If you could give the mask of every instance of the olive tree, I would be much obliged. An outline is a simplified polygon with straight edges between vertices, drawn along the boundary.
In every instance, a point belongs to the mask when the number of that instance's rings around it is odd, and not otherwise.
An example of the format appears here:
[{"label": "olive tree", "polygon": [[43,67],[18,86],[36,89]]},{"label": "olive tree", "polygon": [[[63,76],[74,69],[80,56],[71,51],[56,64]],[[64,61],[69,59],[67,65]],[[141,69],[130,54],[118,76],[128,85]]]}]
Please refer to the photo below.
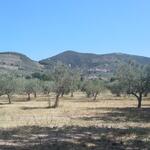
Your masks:
[{"label": "olive tree", "polygon": [[92,91],[93,85],[92,80],[89,80],[82,82],[81,89],[81,91],[85,92],[88,98],[92,96]]},{"label": "olive tree", "polygon": [[11,103],[11,98],[12,94],[14,94],[16,90],[16,83],[14,78],[13,77],[13,76],[6,74],[2,75],[0,77],[0,96],[5,95],[7,95],[9,102],[10,105]]},{"label": "olive tree", "polygon": [[78,90],[80,82],[80,72],[76,70],[71,70],[70,73],[70,89],[71,97],[75,96],[74,95],[74,93],[77,89]]},{"label": "olive tree", "polygon": [[149,90],[150,84],[150,79],[149,72],[146,67],[145,69],[143,66],[139,66],[132,64],[128,64],[128,66],[121,66],[121,67],[118,71],[117,75],[119,83],[123,85],[124,89],[124,91],[128,94],[130,94],[136,97],[138,102],[138,106],[136,107],[141,108],[141,103],[145,92]]},{"label": "olive tree", "polygon": [[42,83],[42,90],[44,93],[45,94],[49,97],[48,101],[49,105],[50,108],[51,106],[51,102],[50,93],[54,91],[55,83],[52,81],[45,81],[43,82]]},{"label": "olive tree", "polygon": [[53,73],[54,87],[54,92],[56,93],[56,97],[55,102],[53,107],[56,108],[54,107],[58,107],[59,103],[59,97],[65,95],[63,94],[67,94],[69,91],[70,86],[71,82],[69,71],[69,70],[66,66],[61,64],[57,64],[54,69]]},{"label": "olive tree", "polygon": [[37,97],[37,93],[40,93],[42,90],[42,84],[40,80],[38,79],[32,79],[31,82],[33,83],[31,83],[33,87],[33,93],[35,99]]},{"label": "olive tree", "polygon": [[41,88],[40,81],[36,79],[23,79],[23,81],[22,81],[24,85],[23,86],[24,89],[22,90],[28,95],[27,100],[31,100],[31,94],[33,94],[36,99],[37,93],[37,92],[41,91]]},{"label": "olive tree", "polygon": [[54,88],[54,82],[52,81],[46,81],[42,82],[42,89],[43,93],[49,95],[50,92],[53,92]]},{"label": "olive tree", "polygon": [[89,97],[93,97],[93,100],[97,100],[96,99],[99,93],[103,92],[105,88],[105,84],[104,81],[97,79],[95,80],[89,80],[85,81],[85,83],[83,85],[82,90],[86,92],[88,98]]},{"label": "olive tree", "polygon": [[24,82],[24,91],[27,95],[27,97],[28,95],[27,100],[31,100],[31,96],[29,95],[31,95],[33,91],[33,87],[29,79],[26,79]]},{"label": "olive tree", "polygon": [[149,84],[150,80],[150,65],[146,65],[144,69],[145,71],[146,78],[147,82],[147,87],[144,93],[144,96],[147,97],[150,92],[150,82]]},{"label": "olive tree", "polygon": [[107,88],[112,92],[110,93],[117,95],[115,96],[120,97],[123,92],[124,94],[124,90],[123,87],[124,89],[123,84],[120,84],[120,82],[116,80],[112,82],[107,84]]},{"label": "olive tree", "polygon": [[97,80],[99,79],[93,81],[93,92],[92,90],[93,94],[93,98],[94,96],[93,100],[97,100],[96,99],[99,93],[103,92],[105,89],[105,84],[103,80]]}]

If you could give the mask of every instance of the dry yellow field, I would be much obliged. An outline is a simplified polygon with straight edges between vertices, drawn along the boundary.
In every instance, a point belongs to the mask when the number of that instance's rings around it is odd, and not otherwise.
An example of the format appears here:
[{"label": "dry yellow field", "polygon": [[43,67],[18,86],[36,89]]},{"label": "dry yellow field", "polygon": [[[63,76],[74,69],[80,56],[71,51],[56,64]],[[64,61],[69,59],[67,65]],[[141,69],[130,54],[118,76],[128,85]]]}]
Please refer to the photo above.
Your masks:
[{"label": "dry yellow field", "polygon": [[[59,107],[55,109],[47,108],[48,104],[48,97],[41,95],[34,99],[33,97],[31,101],[27,101],[25,96],[13,96],[13,102],[11,105],[7,104],[7,100],[6,97],[0,97],[0,150],[6,149],[11,150],[48,150],[52,149],[57,150],[121,150],[129,149],[132,150],[150,150],[150,99],[146,97],[143,101],[142,105],[142,109],[136,109],[137,103],[134,97],[120,97],[122,98],[115,97],[109,94],[104,94],[99,96],[96,102],[93,101],[85,97],[85,94],[81,93],[75,93],[75,96],[72,98],[68,95],[61,98]],[[53,103],[53,94],[51,97]]]}]

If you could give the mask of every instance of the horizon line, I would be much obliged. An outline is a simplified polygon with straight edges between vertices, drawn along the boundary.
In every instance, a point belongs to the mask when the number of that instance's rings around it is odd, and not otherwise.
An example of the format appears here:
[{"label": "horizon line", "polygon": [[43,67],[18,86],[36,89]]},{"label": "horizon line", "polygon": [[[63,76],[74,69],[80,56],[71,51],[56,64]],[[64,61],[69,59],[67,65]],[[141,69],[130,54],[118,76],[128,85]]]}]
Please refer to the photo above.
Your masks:
[{"label": "horizon line", "polygon": [[10,50],[3,50],[1,51],[0,49],[0,54],[8,53],[17,54],[23,55],[31,59],[31,60],[39,62],[39,61],[53,57],[54,57],[60,54],[67,52],[71,52],[83,54],[99,55],[104,55],[113,54],[128,55],[137,56],[141,57],[150,58],[150,56],[138,55],[134,53],[133,55],[133,53],[129,53],[117,52],[114,51],[109,53],[94,53],[90,52],[86,51],[88,52],[83,52],[75,50],[64,50],[56,54],[50,56],[46,58],[36,59],[30,58],[33,56],[30,56],[26,53],[18,52],[20,51]]}]

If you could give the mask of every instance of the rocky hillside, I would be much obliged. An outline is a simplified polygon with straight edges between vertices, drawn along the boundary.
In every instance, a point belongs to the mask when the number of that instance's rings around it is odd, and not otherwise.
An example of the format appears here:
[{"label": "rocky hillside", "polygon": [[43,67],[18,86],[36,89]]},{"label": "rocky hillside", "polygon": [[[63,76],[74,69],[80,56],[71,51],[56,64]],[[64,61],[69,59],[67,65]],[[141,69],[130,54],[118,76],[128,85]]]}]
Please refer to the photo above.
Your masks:
[{"label": "rocky hillside", "polygon": [[43,60],[39,62],[47,67],[48,67],[52,66],[55,62],[59,62],[58,61],[71,66],[74,68],[79,68],[93,72],[114,72],[115,69],[121,64],[126,64],[130,62],[134,62],[134,63],[143,65],[148,64],[150,64],[150,58],[139,56],[131,55],[120,53],[115,53],[99,55],[97,54],[84,53],[80,53],[72,51],[66,51],[64,52],[59,54],[55,56]]},{"label": "rocky hillside", "polygon": [[64,52],[59,54],[55,56],[42,60],[38,62],[32,60],[26,56],[22,54],[13,52],[6,52],[0,53],[0,70],[1,72],[8,71],[20,71],[24,73],[27,72],[27,73],[34,72],[39,72],[43,71],[47,69],[51,69],[57,62],[61,62],[73,68],[80,68],[78,69],[83,70],[87,73],[96,74],[109,74],[113,73],[120,64],[126,64],[130,62],[134,62],[134,63],[143,65],[150,64],[150,58],[146,57],[131,55],[119,53],[104,54],[102,55],[86,53],[80,53],[72,51],[66,51]]},{"label": "rocky hillside", "polygon": [[38,71],[42,70],[43,66],[37,62],[32,60],[26,56],[22,54],[13,52],[1,52],[0,55],[0,70],[3,71],[20,71],[29,72]]}]

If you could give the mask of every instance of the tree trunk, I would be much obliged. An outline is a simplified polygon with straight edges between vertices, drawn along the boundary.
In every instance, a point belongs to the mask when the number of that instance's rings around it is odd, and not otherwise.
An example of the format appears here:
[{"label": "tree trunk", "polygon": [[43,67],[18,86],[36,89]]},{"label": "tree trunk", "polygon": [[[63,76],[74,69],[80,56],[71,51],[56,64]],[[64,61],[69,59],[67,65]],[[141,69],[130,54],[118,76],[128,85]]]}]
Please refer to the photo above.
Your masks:
[{"label": "tree trunk", "polygon": [[34,94],[34,98],[37,98],[37,95],[35,91]]},{"label": "tree trunk", "polygon": [[10,105],[11,103],[10,95],[8,93],[7,95],[9,102]]},{"label": "tree trunk", "polygon": [[74,94],[72,90],[71,93],[71,97],[74,97]]},{"label": "tree trunk", "polygon": [[142,94],[140,94],[140,96],[138,98],[138,108],[141,108],[142,96]]},{"label": "tree trunk", "polygon": [[31,100],[30,95],[30,93],[27,93],[28,97],[27,100]]},{"label": "tree trunk", "polygon": [[58,107],[59,102],[59,98],[60,94],[57,94],[56,97],[56,99],[53,107],[55,108]]},{"label": "tree trunk", "polygon": [[119,93],[116,94],[117,97],[121,97],[121,94]]},{"label": "tree trunk", "polygon": [[49,99],[48,104],[49,102],[49,108],[51,108],[51,100],[50,95],[48,95]]},{"label": "tree trunk", "polygon": [[137,108],[141,108],[142,96],[143,93],[135,94],[137,93],[131,93],[132,95],[136,97],[138,101],[138,105]]},{"label": "tree trunk", "polygon": [[96,101],[96,100],[98,93],[95,93],[94,95],[94,99],[92,100]]},{"label": "tree trunk", "polygon": [[64,90],[61,94],[61,97],[65,96],[64,95]]}]

